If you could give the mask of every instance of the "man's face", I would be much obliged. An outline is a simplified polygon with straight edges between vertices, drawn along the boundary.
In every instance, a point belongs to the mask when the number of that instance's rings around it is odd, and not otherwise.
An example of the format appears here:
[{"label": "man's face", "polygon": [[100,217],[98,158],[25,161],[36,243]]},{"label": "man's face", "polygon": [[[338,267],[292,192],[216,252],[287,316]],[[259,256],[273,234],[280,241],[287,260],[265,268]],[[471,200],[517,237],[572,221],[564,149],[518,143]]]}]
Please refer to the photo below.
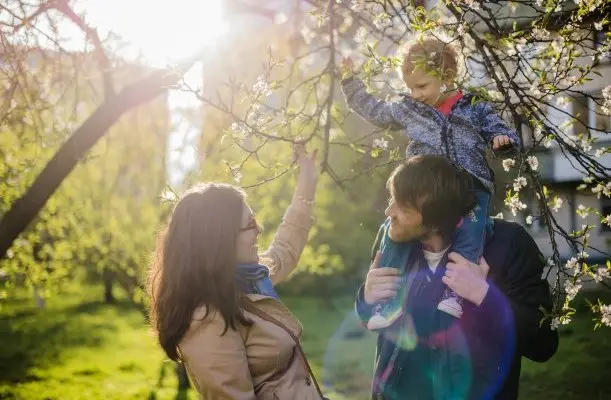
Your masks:
[{"label": "man's face", "polygon": [[392,196],[385,211],[385,215],[390,219],[390,224],[389,235],[392,240],[402,242],[414,240],[421,240],[427,238],[430,234],[430,230],[423,225],[422,220],[422,214],[412,207],[400,206]]}]

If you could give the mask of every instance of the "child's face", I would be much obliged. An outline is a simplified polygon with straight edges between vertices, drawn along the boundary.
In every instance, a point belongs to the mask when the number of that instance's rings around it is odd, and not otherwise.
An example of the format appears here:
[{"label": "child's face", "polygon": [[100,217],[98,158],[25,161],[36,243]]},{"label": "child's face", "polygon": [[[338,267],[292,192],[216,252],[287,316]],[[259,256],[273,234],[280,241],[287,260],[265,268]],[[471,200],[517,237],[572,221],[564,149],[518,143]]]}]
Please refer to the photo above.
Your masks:
[{"label": "child's face", "polygon": [[449,88],[450,84],[441,80],[441,79],[433,74],[422,69],[417,68],[408,74],[404,75],[404,80],[407,86],[411,91],[411,96],[418,101],[434,106],[438,106],[445,98],[445,92],[441,89],[445,86]]}]

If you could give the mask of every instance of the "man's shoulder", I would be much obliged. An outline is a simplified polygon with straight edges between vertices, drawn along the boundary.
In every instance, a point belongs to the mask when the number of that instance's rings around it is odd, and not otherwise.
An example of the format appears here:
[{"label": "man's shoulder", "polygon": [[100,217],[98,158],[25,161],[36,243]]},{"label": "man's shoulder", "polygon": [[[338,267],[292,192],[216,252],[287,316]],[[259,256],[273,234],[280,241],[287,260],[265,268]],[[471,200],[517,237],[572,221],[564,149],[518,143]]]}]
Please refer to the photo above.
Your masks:
[{"label": "man's shoulder", "polygon": [[485,252],[487,257],[497,257],[503,259],[511,252],[535,251],[538,247],[534,240],[522,225],[515,222],[505,221],[501,219],[494,219],[493,234],[486,242]]},{"label": "man's shoulder", "polygon": [[535,253],[539,251],[535,242],[527,231],[520,224],[499,219],[495,219],[493,228],[494,232],[492,236],[487,242],[485,248],[485,254],[486,258],[502,260],[506,259],[510,253]]},{"label": "man's shoulder", "polygon": [[531,237],[524,228],[523,226],[515,222],[507,221],[500,219],[494,219],[494,234],[492,237],[493,240],[514,238],[519,237]]}]

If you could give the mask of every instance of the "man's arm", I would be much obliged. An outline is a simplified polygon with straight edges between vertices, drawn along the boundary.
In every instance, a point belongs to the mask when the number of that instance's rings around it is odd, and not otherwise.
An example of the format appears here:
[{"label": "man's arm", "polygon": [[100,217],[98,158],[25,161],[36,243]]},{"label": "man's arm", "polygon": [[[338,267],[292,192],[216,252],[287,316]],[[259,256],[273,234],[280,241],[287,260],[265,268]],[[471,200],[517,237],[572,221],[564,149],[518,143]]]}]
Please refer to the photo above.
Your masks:
[{"label": "man's arm", "polygon": [[540,306],[549,312],[552,308],[552,302],[548,282],[542,277],[545,261],[532,237],[522,227],[518,227],[510,245],[506,265],[506,275],[502,286],[504,293],[508,298],[514,315],[517,353],[534,361],[541,362],[547,361],[555,354],[559,341],[557,331],[551,329],[549,319],[541,324],[543,316]]},{"label": "man's arm", "polygon": [[[365,283],[360,286],[357,292],[355,302],[355,310],[357,315],[360,319],[363,324],[367,324],[372,315],[374,307],[370,305],[365,302],[364,295]],[[384,233],[384,224],[382,224],[378,231],[377,235],[371,250],[370,261],[373,262],[376,254],[380,247],[381,243]]]}]

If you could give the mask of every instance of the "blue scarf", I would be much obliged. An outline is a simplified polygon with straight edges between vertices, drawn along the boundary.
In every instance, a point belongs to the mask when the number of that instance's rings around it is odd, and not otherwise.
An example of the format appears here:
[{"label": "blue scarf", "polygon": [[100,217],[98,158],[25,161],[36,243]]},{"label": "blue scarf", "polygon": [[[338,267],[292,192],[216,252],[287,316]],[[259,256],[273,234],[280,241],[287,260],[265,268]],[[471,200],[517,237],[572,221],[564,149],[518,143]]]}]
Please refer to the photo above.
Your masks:
[{"label": "blue scarf", "polygon": [[259,264],[238,264],[236,278],[236,283],[239,290],[246,294],[258,294],[267,296],[278,299],[279,297],[274,288],[269,274],[269,270],[266,266]]}]

